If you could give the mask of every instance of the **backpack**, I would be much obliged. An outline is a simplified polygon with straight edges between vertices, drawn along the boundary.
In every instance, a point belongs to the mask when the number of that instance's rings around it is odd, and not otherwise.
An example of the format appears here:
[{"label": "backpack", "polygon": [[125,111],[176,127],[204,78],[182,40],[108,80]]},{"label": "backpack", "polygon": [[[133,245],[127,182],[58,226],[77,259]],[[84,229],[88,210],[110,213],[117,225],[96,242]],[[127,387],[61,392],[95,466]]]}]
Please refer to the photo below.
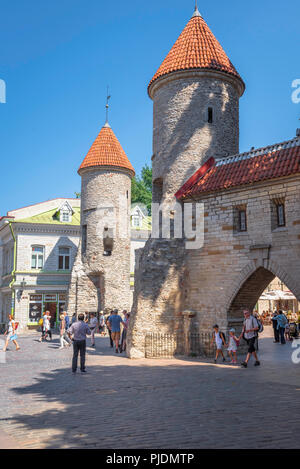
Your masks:
[{"label": "backpack", "polygon": [[226,339],[225,335],[221,330],[219,333],[221,339],[224,340],[225,344],[226,343]]},{"label": "backpack", "polygon": [[19,323],[20,322],[15,322],[15,331],[18,329]]},{"label": "backpack", "polygon": [[257,322],[259,328],[257,332],[257,334],[262,333],[264,331],[264,327],[261,321],[257,318],[255,318]]}]

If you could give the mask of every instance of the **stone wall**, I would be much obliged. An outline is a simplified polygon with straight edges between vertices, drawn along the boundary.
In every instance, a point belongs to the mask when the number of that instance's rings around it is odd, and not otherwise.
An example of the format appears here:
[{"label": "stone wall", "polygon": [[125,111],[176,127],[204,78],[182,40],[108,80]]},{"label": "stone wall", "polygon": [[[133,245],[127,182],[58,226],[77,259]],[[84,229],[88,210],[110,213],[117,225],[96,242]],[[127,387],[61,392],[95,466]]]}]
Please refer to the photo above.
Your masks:
[{"label": "stone wall", "polygon": [[[199,199],[205,206],[204,220],[205,240],[203,248],[199,250],[179,250],[179,243],[172,254],[171,246],[173,241],[166,243],[160,255],[154,253],[162,241],[149,240],[141,262],[134,302],[135,306],[129,343],[129,357],[143,357],[145,349],[145,333],[167,331],[174,334],[177,330],[189,328],[190,332],[202,334],[211,333],[213,324],[217,323],[224,332],[234,326],[239,334],[242,326],[242,309],[247,308],[252,309],[263,291],[276,276],[300,299],[300,176],[274,181],[270,181],[212,194]],[[272,200],[277,198],[285,199],[286,227],[277,228],[272,227]],[[234,211],[236,206],[247,206],[247,223],[248,231],[240,233],[234,229]],[[188,327],[186,316],[189,312],[192,318]],[[171,301],[180,296],[180,302]],[[155,261],[159,263],[155,269]]]},{"label": "stone wall", "polygon": [[[214,156],[216,159],[239,153],[239,94],[234,80],[227,81],[217,73],[186,71],[182,79],[180,74],[177,80],[171,75],[163,80],[161,84],[155,84],[156,88],[153,92],[153,181],[159,185],[163,182],[163,198],[173,197],[176,192],[182,185],[209,157]],[[154,184],[153,200],[158,203],[161,199],[161,189]],[[213,123],[208,123],[208,107],[213,108]]]},{"label": "stone wall", "polygon": [[[128,310],[131,306],[130,297],[130,225],[131,175],[126,169],[100,168],[86,169],[81,171],[82,180],[81,203],[81,225],[86,232],[86,241],[82,240],[74,266],[73,270],[68,302],[68,310],[69,314],[76,312],[107,310],[115,308]],[[107,246],[105,240],[106,235],[110,241],[111,255],[107,255]]]}]

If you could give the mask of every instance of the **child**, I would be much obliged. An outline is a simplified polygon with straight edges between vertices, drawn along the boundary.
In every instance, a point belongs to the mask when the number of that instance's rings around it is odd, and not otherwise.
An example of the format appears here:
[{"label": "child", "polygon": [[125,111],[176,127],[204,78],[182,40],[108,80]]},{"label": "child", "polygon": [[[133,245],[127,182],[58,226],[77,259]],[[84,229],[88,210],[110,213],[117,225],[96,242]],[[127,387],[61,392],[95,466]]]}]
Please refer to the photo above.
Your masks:
[{"label": "child", "polygon": [[285,326],[285,339],[286,341],[290,341],[291,340],[290,333],[290,325],[288,321]]},{"label": "child", "polygon": [[229,355],[231,359],[231,363],[233,364],[237,364],[237,353],[236,355],[238,344],[239,344],[239,340],[235,335],[235,330],[233,327],[229,332],[230,336],[229,337],[229,342],[227,346],[228,347],[227,350]]},{"label": "child", "polygon": [[213,326],[214,331],[214,335],[212,339],[211,344],[212,344],[214,340],[215,340],[217,351],[216,349],[216,354],[214,362],[217,363],[217,361],[219,354],[221,354],[223,358],[223,362],[227,361],[226,360],[223,353],[222,349],[223,345],[226,345],[225,338],[224,334],[223,333],[219,331],[219,326],[216,324],[217,325]]}]

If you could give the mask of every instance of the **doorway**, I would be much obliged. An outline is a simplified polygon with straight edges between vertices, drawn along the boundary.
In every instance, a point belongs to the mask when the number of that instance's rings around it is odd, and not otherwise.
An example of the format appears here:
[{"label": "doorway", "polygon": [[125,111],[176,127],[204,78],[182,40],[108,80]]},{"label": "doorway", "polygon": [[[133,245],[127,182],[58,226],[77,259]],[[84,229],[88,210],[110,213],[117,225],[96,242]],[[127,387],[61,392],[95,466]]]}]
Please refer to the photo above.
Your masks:
[{"label": "doorway", "polygon": [[51,319],[50,320],[50,324],[51,328],[54,328],[56,323],[57,317],[57,303],[51,302],[47,302],[45,303],[44,304],[44,310],[50,312]]}]

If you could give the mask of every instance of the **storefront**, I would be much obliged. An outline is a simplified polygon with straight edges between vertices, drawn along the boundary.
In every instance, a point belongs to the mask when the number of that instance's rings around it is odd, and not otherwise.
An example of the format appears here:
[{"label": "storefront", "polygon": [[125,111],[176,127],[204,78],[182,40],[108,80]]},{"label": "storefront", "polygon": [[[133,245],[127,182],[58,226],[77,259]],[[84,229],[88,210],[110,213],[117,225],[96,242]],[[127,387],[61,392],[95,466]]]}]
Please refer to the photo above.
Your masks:
[{"label": "storefront", "polygon": [[54,327],[59,321],[59,316],[61,312],[65,309],[66,297],[66,293],[54,293],[38,293],[29,295],[29,305],[28,322],[28,326],[36,326],[45,311],[49,311],[51,316],[51,327]]}]

